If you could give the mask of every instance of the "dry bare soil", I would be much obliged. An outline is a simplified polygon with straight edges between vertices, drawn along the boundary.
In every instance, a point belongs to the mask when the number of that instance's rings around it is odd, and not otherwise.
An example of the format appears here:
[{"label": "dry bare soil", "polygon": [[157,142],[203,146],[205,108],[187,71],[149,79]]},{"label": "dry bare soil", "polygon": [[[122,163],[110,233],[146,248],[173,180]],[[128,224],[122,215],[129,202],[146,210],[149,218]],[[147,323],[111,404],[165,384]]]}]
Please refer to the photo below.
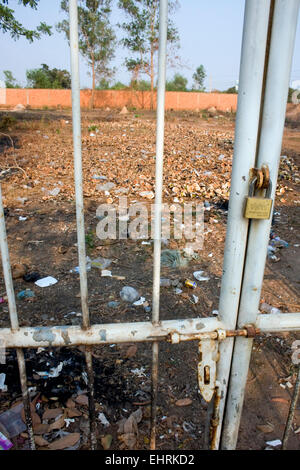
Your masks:
[{"label": "dry bare soil", "polygon": [[[78,275],[69,271],[78,265],[73,175],[72,130],[70,111],[28,111],[21,113],[0,113],[17,119],[0,132],[0,153],[3,200],[5,208],[11,265],[25,265],[25,270],[57,278],[58,284],[42,289],[18,276],[14,281],[15,293],[31,288],[36,297],[17,301],[20,326],[35,326],[81,324],[81,310]],[[115,110],[83,112],[82,120],[83,164],[87,255],[92,259],[100,257],[112,259],[109,269],[115,277],[101,277],[101,272],[93,267],[88,273],[89,305],[92,324],[150,320],[152,314],[142,306],[133,306],[120,300],[120,291],[125,284],[136,288],[151,306],[153,246],[132,240],[99,240],[96,235],[97,218],[96,210],[100,203],[117,204],[120,194],[127,195],[128,202],[141,201],[150,204],[151,200],[141,196],[142,191],[154,192],[155,169],[155,115],[149,112],[134,111],[122,116]],[[199,282],[196,290],[182,286],[182,293],[176,294],[173,287],[161,287],[161,319],[209,317],[218,309],[234,138],[234,116],[224,115],[212,119],[205,114],[168,112],[166,118],[164,202],[206,202],[204,245],[197,258],[188,259],[188,264],[181,268],[162,268],[162,276],[183,284],[186,279],[192,279],[194,271],[203,270],[209,281]],[[105,426],[98,418],[98,448],[123,449],[149,449],[149,411],[151,375],[151,344],[125,344],[94,348],[94,357],[97,416],[103,412],[109,424]],[[84,377],[84,355],[80,347],[62,350],[28,351],[26,355],[30,387],[35,387],[35,430],[41,449],[64,436],[63,432],[80,433],[79,449],[89,449],[86,399],[77,399],[86,388]],[[295,368],[291,360],[291,346],[297,335],[287,334],[259,336],[255,338],[237,449],[264,449],[267,441],[282,438],[295,378]],[[197,342],[175,345],[161,344],[158,410],[157,449],[204,449],[207,406],[198,393],[197,378]],[[261,302],[278,308],[283,312],[299,311],[299,182],[300,132],[299,122],[285,128],[280,168],[272,231],[290,244],[276,253],[277,261],[267,259]],[[4,412],[21,400],[15,356],[11,351],[0,371],[6,373],[8,392],[0,392],[0,411]],[[289,449],[299,449],[299,403],[289,443]],[[45,380],[36,373],[56,366],[62,362],[64,366],[58,378]],[[9,326],[8,305],[5,301],[0,306],[0,328]],[[13,439],[15,448],[27,448],[27,438],[25,432]],[[186,240],[171,240],[165,248],[183,250]],[[119,422],[138,410],[135,422],[122,429]],[[57,409],[56,415],[75,420],[69,422],[61,419],[53,426],[54,418],[47,418],[50,409]],[[106,193],[98,186],[113,182],[115,186]],[[1,296],[6,296],[2,274],[0,285]],[[114,309],[107,304],[112,301],[118,302]]]}]

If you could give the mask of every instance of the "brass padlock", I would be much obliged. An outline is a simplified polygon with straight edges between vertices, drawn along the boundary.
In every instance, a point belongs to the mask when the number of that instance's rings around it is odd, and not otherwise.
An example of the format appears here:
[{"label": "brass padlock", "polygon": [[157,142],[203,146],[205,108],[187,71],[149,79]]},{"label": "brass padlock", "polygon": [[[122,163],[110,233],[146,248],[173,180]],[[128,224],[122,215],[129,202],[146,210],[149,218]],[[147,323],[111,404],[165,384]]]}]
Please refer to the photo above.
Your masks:
[{"label": "brass padlock", "polygon": [[244,215],[245,218],[254,219],[269,219],[271,214],[273,200],[270,197],[272,189],[272,184],[270,180],[268,187],[266,191],[265,197],[258,197],[254,195],[257,179],[255,176],[250,183],[249,190],[249,194],[246,200]]}]

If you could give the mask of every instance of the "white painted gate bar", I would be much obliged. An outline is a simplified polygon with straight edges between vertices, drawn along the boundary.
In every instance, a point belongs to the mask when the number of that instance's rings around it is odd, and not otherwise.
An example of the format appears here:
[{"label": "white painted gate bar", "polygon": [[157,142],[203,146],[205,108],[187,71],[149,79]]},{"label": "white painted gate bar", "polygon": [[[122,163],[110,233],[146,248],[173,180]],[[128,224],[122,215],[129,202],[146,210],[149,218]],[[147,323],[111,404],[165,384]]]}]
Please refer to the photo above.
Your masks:
[{"label": "white painted gate bar", "polygon": [[[276,185],[280,160],[282,141],[289,84],[300,1],[296,0],[275,0],[267,76],[262,118],[262,122],[256,167],[261,169],[262,165],[268,165],[270,172],[270,179],[273,183],[271,197],[275,201]],[[240,304],[238,318],[238,327],[250,323],[255,323],[259,306],[272,219],[267,220],[252,220],[250,224]],[[239,425],[242,412],[244,396],[251,354],[253,339],[236,338],[235,342],[228,394],[228,400],[221,444],[223,449],[235,449],[237,441]]]},{"label": "white painted gate bar", "polygon": [[[237,114],[236,119],[235,138],[227,228],[224,256],[222,281],[219,305],[219,311],[220,319],[230,328],[235,328],[238,312],[249,221],[243,217],[244,200],[248,194],[249,188],[250,168],[254,167],[257,143],[266,48],[270,6],[270,0],[247,0],[245,4],[245,10],[241,57]],[[217,427],[214,443],[215,448],[218,448],[222,424],[222,417],[224,411],[234,338],[229,338],[220,345],[220,357],[217,367],[217,378],[220,389],[219,423]]]}]

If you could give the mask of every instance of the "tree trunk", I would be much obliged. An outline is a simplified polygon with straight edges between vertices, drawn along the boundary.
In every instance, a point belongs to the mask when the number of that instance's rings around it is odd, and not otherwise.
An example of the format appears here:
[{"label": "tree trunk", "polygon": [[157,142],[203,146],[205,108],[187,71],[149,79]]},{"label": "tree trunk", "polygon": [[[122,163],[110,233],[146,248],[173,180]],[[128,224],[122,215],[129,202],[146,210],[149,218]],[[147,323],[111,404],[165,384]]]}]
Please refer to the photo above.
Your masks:
[{"label": "tree trunk", "polygon": [[150,67],[151,67],[150,71],[151,83],[151,90],[150,107],[152,111],[154,107],[154,55],[153,44],[151,44],[151,63]]},{"label": "tree trunk", "polygon": [[92,66],[92,90],[91,101],[90,106],[92,110],[94,107],[94,101],[96,80],[95,73],[95,63],[93,59]]}]

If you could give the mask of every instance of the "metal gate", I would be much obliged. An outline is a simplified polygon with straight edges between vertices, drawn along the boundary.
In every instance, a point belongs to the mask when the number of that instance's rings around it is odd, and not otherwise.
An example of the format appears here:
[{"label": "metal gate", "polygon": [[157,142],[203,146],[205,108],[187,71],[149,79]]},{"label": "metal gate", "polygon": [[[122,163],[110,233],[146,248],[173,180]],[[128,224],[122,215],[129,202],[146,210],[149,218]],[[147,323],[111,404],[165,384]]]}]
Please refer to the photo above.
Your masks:
[{"label": "metal gate", "polygon": [[[1,190],[0,186],[0,238],[3,269],[8,300],[11,328],[0,329],[0,344],[6,348],[16,348],[26,421],[31,449],[35,448],[23,348],[54,347],[84,345],[88,380],[88,386],[91,450],[97,447],[92,358],[93,345],[128,342],[152,342],[152,403],[150,448],[155,449],[157,399],[159,378],[159,342],[167,340],[173,344],[183,341],[195,340],[199,341],[200,359],[198,367],[198,381],[201,394],[206,401],[214,403],[211,421],[210,449],[234,449],[236,445],[253,340],[257,333],[269,332],[300,331],[300,313],[270,314],[257,314],[258,310],[271,224],[271,219],[263,220],[248,219],[243,216],[244,199],[248,194],[252,168],[256,168],[258,176],[262,167],[269,169],[269,179],[273,184],[270,196],[274,201],[284,125],[286,103],[300,0],[246,0],[240,71],[238,104],[231,186],[222,282],[218,318],[194,318],[183,320],[160,321],[160,303],[161,226],[163,171],[167,25],[168,0],[160,0],[159,61],[159,71],[157,95],[156,183],[155,192],[155,220],[152,322],[90,325],[88,302],[82,176],[78,28],[77,0],[69,0],[72,85],[72,98],[76,207],[81,299],[83,320],[82,326],[28,327],[19,327],[8,249]],[[285,446],[291,425],[299,390],[299,373],[287,423],[284,441]]]}]

